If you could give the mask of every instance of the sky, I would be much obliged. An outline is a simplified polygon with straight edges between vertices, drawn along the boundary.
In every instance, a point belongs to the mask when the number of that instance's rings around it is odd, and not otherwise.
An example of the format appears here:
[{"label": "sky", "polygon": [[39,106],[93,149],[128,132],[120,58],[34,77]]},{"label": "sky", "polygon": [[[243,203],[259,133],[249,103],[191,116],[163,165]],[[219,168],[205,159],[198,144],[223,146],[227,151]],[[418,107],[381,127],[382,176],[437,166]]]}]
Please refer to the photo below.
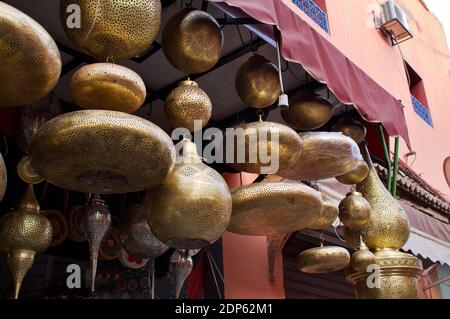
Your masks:
[{"label": "sky", "polygon": [[424,2],[426,3],[430,11],[434,13],[443,25],[446,33],[448,46],[450,47],[450,0],[425,0]]}]

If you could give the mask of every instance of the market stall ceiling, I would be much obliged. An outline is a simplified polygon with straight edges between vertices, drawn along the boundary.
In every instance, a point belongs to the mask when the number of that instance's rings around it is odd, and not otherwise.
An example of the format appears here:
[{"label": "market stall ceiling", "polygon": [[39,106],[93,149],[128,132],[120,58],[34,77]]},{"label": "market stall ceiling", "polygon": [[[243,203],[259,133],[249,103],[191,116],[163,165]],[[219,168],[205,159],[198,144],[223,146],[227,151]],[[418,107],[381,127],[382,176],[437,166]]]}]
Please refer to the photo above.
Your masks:
[{"label": "market stall ceiling", "polygon": [[[238,96],[234,84],[237,71],[242,64],[246,62],[252,54],[251,49],[249,52],[212,71],[196,80],[201,88],[205,90],[210,97],[213,104],[212,120],[217,122],[247,108]],[[120,61],[119,64],[126,66],[137,72],[143,79],[149,90],[150,98],[158,91],[173,83],[183,79],[185,75],[171,66],[164,56],[163,51],[159,50],[141,63],[130,60]],[[66,36],[61,26],[59,14],[59,1],[53,0],[11,0],[7,2],[29,15],[41,24],[51,34],[55,41],[71,48],[76,49]],[[223,27],[224,39],[223,57],[251,43],[250,31],[243,25],[239,26],[244,44],[242,41],[236,25],[227,25]],[[168,131],[170,128],[163,111],[164,100],[156,99],[149,104],[144,105],[136,114],[149,119]],[[308,78],[302,66],[290,63],[289,70],[284,71],[285,90],[289,91],[299,87]],[[61,78],[55,90],[56,95],[63,101],[73,103],[69,93],[68,86],[70,76],[83,64],[80,64]],[[180,1],[176,1],[162,10],[162,30],[169,18],[181,9]],[[276,62],[276,49],[267,43],[259,48],[258,52],[271,61]],[[207,11],[216,18],[223,18],[225,13],[210,3]],[[277,109],[269,115],[272,121],[283,122]],[[61,50],[63,65],[71,61],[74,57]],[[200,8],[203,1],[193,1],[193,7]],[[161,31],[156,40],[159,44],[161,41]],[[335,104],[339,104],[332,95],[331,102]],[[253,40],[257,39],[254,34]]]}]

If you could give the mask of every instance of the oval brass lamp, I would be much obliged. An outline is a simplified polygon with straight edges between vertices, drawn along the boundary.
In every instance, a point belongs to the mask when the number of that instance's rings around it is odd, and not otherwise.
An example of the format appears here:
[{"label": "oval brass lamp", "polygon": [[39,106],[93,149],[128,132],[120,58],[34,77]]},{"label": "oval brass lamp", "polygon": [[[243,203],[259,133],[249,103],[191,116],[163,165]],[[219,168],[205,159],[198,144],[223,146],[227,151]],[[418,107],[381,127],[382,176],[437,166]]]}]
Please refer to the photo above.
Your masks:
[{"label": "oval brass lamp", "polygon": [[[62,26],[69,39],[74,43],[85,53],[90,55],[99,60],[104,60],[110,57],[116,60],[127,59],[137,56],[149,48],[160,30],[161,16],[161,0],[124,0],[120,1],[112,0],[60,0],[60,14]],[[74,14],[80,14],[79,18]]]},{"label": "oval brass lamp", "polygon": [[302,272],[309,273],[325,273],[334,272],[342,269],[348,266],[350,262],[350,254],[345,248],[336,246],[321,246],[322,247],[317,247],[306,250],[300,253],[297,260],[299,268]]},{"label": "oval brass lamp", "polygon": [[31,164],[40,175],[53,184],[66,189],[82,192],[105,194],[131,192],[143,190],[162,181],[173,168],[175,157],[175,151],[173,143],[169,136],[161,129],[152,123],[142,118],[121,112],[97,110],[83,110],[64,114],[57,117],[48,122],[40,128],[33,138],[30,148]]},{"label": "oval brass lamp", "polygon": [[86,65],[77,70],[72,76],[70,82],[70,87],[72,98],[77,105],[84,109],[100,109],[118,111],[128,113],[132,113],[139,109],[144,103],[146,96],[146,89],[145,84],[142,79],[137,73],[126,67],[110,63],[95,63]]},{"label": "oval brass lamp", "polygon": [[0,54],[1,58],[0,69],[0,107],[6,107],[23,105],[35,102],[47,95],[56,85],[59,79],[61,71],[61,58],[57,45],[44,28],[29,16],[4,2],[0,2]]}]

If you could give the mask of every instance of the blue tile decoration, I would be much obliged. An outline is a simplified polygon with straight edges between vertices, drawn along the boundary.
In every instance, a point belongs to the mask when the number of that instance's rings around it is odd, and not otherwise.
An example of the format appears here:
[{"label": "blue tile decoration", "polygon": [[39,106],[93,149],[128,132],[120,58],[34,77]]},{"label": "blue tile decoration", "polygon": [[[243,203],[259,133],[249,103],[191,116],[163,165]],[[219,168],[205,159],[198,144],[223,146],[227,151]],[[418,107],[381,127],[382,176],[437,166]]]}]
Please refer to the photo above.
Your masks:
[{"label": "blue tile decoration", "polygon": [[327,15],[320,7],[316,5],[314,1],[310,0],[292,0],[292,2],[311,18],[314,21],[324,30],[328,33],[329,33],[329,27]]},{"label": "blue tile decoration", "polygon": [[422,103],[413,96],[411,96],[412,102],[414,109],[415,113],[420,117],[429,125],[433,128],[433,124],[431,116],[429,109],[425,107]]}]

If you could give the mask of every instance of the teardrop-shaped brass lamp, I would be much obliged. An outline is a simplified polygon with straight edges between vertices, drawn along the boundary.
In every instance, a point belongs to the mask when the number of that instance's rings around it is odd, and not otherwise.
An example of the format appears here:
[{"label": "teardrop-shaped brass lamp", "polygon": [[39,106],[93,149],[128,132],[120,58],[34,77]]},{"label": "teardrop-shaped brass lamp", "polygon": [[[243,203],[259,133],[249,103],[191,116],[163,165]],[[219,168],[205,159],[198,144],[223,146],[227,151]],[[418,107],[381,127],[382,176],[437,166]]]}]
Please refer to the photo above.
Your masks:
[{"label": "teardrop-shaped brass lamp", "polygon": [[345,116],[337,122],[333,127],[334,131],[343,133],[345,135],[350,137],[355,140],[355,142],[359,144],[360,143],[364,141],[367,131],[364,125],[358,121],[355,120],[350,117],[346,116]]},{"label": "teardrop-shaped brass lamp", "polygon": [[302,140],[296,132],[287,126],[279,123],[264,121],[260,118],[259,121],[241,125],[235,128],[233,136],[226,135],[227,152],[228,150],[229,140],[232,140],[234,148],[232,156],[227,153],[227,160],[227,164],[238,171],[259,174],[274,174],[293,165],[300,157],[302,146]]},{"label": "teardrop-shaped brass lamp", "polygon": [[375,265],[376,263],[376,258],[374,254],[370,251],[361,238],[356,252],[353,253],[351,257],[351,265],[355,270],[363,272],[366,272],[368,267],[371,265]]},{"label": "teardrop-shaped brass lamp", "polygon": [[352,170],[343,175],[335,177],[341,183],[348,185],[352,185],[361,183],[367,176],[369,172],[369,168],[366,162],[362,160],[357,162],[355,168]]},{"label": "teardrop-shaped brass lamp", "polygon": [[59,79],[61,71],[61,58],[57,45],[44,28],[29,16],[4,2],[0,2],[0,47],[0,54],[1,58],[0,69],[0,107],[19,106],[35,102],[47,95],[56,85]]},{"label": "teardrop-shaped brass lamp", "polygon": [[179,299],[183,285],[189,275],[192,271],[193,267],[193,261],[187,250],[175,250],[170,259],[170,266],[169,268],[170,272],[170,276],[173,282],[174,295],[174,299]]},{"label": "teardrop-shaped brass lamp", "polygon": [[60,15],[62,26],[68,38],[84,52],[99,60],[104,60],[110,57],[116,60],[127,59],[134,57],[144,52],[150,47],[160,30],[161,16],[161,0],[124,0],[120,1],[112,0],[60,0]]},{"label": "teardrop-shaped brass lamp", "polygon": [[7,172],[5,164],[2,156],[0,152],[0,202],[1,202],[5,193],[7,185]]},{"label": "teardrop-shaped brass lamp", "polygon": [[368,222],[371,216],[371,207],[367,200],[363,197],[361,193],[357,192],[349,192],[346,196],[339,204],[339,219],[346,227],[354,229],[360,229],[364,227]]},{"label": "teardrop-shaped brass lamp", "polygon": [[286,169],[280,170],[277,175],[295,180],[310,181],[326,179],[345,174],[353,169],[358,161],[362,160],[361,154],[357,144],[350,138],[340,133],[320,132],[307,132],[299,134],[303,143],[298,150],[301,154],[296,162]]},{"label": "teardrop-shaped brass lamp", "polygon": [[187,8],[174,15],[167,23],[162,34],[162,49],[168,61],[176,68],[186,74],[195,74],[205,72],[211,69],[219,60],[222,54],[223,42],[223,36],[222,31],[218,23],[209,13],[191,8]]},{"label": "teardrop-shaped brass lamp", "polygon": [[315,220],[308,228],[314,229],[323,230],[327,229],[331,227],[338,217],[339,213],[338,205],[336,201],[335,201],[330,198],[326,194],[322,193],[322,197],[324,200],[324,207],[318,219]]},{"label": "teardrop-shaped brass lamp", "polygon": [[232,191],[233,207],[233,213],[230,225],[228,227],[228,231],[244,235],[266,236],[290,233],[310,226],[321,215],[323,208],[323,201],[320,193],[312,188],[300,183],[290,182],[277,182],[273,183],[265,182],[252,184],[240,187]]},{"label": "teardrop-shaped brass lamp", "polygon": [[183,249],[192,249],[204,247],[214,242],[220,238],[230,222],[231,214],[231,196],[227,184],[220,174],[202,162],[197,152],[196,145],[188,140],[183,140],[178,145],[182,151],[171,174],[148,195],[145,202],[147,210],[147,219],[151,229],[158,238],[171,247]]},{"label": "teardrop-shaped brass lamp", "polygon": [[[168,96],[165,102],[165,114],[172,128],[177,128],[182,127],[188,129],[191,133],[202,128],[207,124],[210,119],[212,112],[212,104],[210,99],[206,93],[200,88],[196,82],[187,80],[189,81],[182,81]],[[194,121],[200,121],[198,126],[194,125]]]},{"label": "teardrop-shaped brass lamp", "polygon": [[295,96],[289,101],[290,107],[287,109],[281,111],[282,119],[290,126],[296,129],[305,131],[318,129],[327,123],[332,117],[334,107],[327,99],[318,94],[312,92],[302,91]]},{"label": "teardrop-shaped brass lamp", "polygon": [[238,71],[235,82],[236,89],[242,101],[248,106],[259,109],[269,107],[277,101],[281,93],[280,79],[279,78],[278,69],[274,64],[263,57],[263,56],[255,54],[245,63],[241,67]]},{"label": "teardrop-shaped brass lamp", "polygon": [[99,249],[103,238],[110,227],[111,221],[111,215],[103,200],[97,195],[93,195],[89,204],[82,213],[80,217],[80,226],[87,239],[89,244],[91,265],[91,291],[95,291],[95,282]]},{"label": "teardrop-shaped brass lamp", "polygon": [[359,229],[355,229],[345,228],[346,239],[353,247],[357,247],[361,235],[365,243],[371,250],[388,248],[395,249],[400,249],[405,244],[409,237],[410,229],[408,218],[404,210],[397,201],[388,191],[383,184],[371,162],[370,156],[365,145],[363,145],[362,150],[365,160],[368,161],[370,171],[366,179],[361,183],[357,185],[357,189],[368,202],[371,207],[371,212],[369,220],[363,228]]},{"label": "teardrop-shaped brass lamp", "polygon": [[300,253],[297,260],[299,269],[303,272],[312,274],[317,273],[325,273],[334,272],[342,269],[348,266],[350,262],[350,254],[345,248],[336,246],[321,246],[319,247],[311,248]]},{"label": "teardrop-shaped brass lamp", "polygon": [[45,216],[40,213],[40,209],[34,193],[33,187],[30,183],[26,192],[19,204],[17,210],[8,213],[0,218],[0,249],[7,253],[7,262],[13,277],[14,287],[14,298],[17,299],[23,279],[30,268],[32,267],[35,255],[43,252],[50,246],[52,239],[52,227],[50,222]]},{"label": "teardrop-shaped brass lamp", "polygon": [[141,77],[134,71],[126,67],[120,65],[109,63],[96,63],[86,65],[77,70],[72,76],[70,80],[70,87],[72,98],[77,105],[84,109],[100,109],[125,112],[126,113],[132,113],[139,109],[144,103],[146,96],[146,89],[145,84]]}]

